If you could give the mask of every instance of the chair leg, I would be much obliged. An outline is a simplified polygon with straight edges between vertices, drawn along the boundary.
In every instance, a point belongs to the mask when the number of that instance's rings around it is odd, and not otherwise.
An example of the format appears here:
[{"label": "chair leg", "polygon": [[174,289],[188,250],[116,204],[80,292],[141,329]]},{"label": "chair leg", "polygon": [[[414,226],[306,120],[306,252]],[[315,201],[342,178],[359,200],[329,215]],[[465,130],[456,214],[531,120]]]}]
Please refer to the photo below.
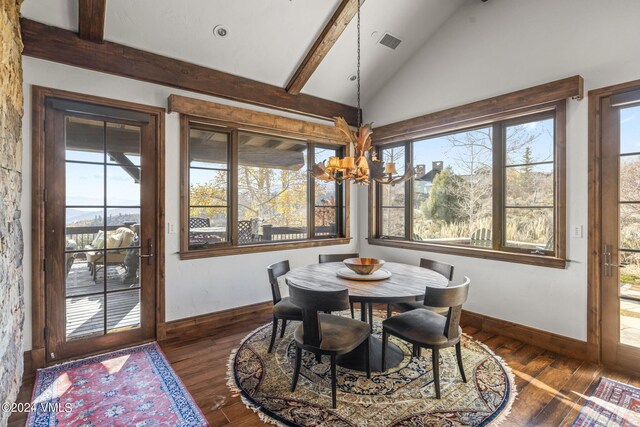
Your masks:
[{"label": "chair leg", "polygon": [[319,352],[315,353],[317,363],[322,363],[321,354],[322,353]]},{"label": "chair leg", "polygon": [[287,324],[287,320],[286,319],[282,319],[282,330],[281,328],[280,338],[283,338],[284,336]]},{"label": "chair leg", "polygon": [[299,376],[301,365],[301,359],[302,355],[301,354],[302,350],[300,346],[296,346],[296,356],[294,373],[293,375],[291,388],[291,392],[295,391],[297,384]]},{"label": "chair leg", "polygon": [[421,357],[421,347],[417,344],[413,344],[412,352],[414,357]]},{"label": "chair leg", "polygon": [[371,329],[372,332],[373,330],[373,304],[369,303],[371,304],[368,304],[368,316],[369,322]]},{"label": "chair leg", "polygon": [[382,338],[382,343],[381,364],[381,371],[384,372],[386,371],[386,353],[388,342],[388,336],[386,330],[385,331],[383,327]]},{"label": "chair leg", "polygon": [[456,345],[456,354],[459,370],[464,383],[468,382],[467,381],[463,365],[463,363],[461,351],[461,342],[459,341]]},{"label": "chair leg", "polygon": [[367,378],[369,379],[371,378],[371,374],[370,355],[370,337],[368,337],[366,341],[366,345],[367,349],[366,354],[366,364]]},{"label": "chair leg", "polygon": [[387,307],[387,313],[386,317],[387,319],[391,317],[392,315],[392,308],[391,304],[388,304]]},{"label": "chair leg", "polygon": [[331,366],[332,388],[332,406],[334,410],[337,406],[336,391],[337,378],[336,373],[336,358],[335,354],[331,354]]},{"label": "chair leg", "polygon": [[437,400],[441,398],[440,387],[439,362],[439,350],[436,348],[432,348],[432,362],[434,381],[436,396]]},{"label": "chair leg", "polygon": [[355,319],[354,304],[353,302],[350,302],[350,306],[351,318],[354,319]]},{"label": "chair leg", "polygon": [[278,325],[278,320],[275,316],[273,319],[273,324],[271,338],[270,345],[267,353],[271,353],[274,345],[277,333]]}]

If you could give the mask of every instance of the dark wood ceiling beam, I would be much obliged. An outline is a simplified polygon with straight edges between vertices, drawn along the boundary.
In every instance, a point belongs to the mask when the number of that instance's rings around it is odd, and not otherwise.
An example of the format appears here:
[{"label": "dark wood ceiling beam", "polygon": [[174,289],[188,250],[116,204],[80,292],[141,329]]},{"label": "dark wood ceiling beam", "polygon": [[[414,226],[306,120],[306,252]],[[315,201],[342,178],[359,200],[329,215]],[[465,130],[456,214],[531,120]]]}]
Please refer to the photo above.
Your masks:
[{"label": "dark wood ceiling beam", "polygon": [[351,106],[308,95],[291,95],[283,88],[259,82],[186,62],[107,41],[101,44],[97,44],[80,39],[74,32],[21,18],[21,29],[24,46],[24,55],[37,58],[134,79],[246,103],[323,119],[332,120],[337,116],[342,116],[351,124],[355,125],[357,121],[357,109]]},{"label": "dark wood ceiling beam", "polygon": [[104,39],[104,34],[106,10],[106,0],[79,0],[79,11],[78,34],[81,39],[97,43],[103,43]]},{"label": "dark wood ceiling beam", "polygon": [[304,58],[287,85],[286,89],[289,94],[299,94],[302,89],[325,57],[356,14],[358,5],[358,0],[342,0],[331,18]]}]

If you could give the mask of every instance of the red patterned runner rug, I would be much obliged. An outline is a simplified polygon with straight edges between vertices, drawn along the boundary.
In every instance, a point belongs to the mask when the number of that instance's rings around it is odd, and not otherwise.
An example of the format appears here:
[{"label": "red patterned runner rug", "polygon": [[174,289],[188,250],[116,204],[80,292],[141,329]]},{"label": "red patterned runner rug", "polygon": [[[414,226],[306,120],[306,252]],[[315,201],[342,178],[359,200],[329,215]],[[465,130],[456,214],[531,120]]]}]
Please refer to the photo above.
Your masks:
[{"label": "red patterned runner rug", "polygon": [[612,380],[608,378],[602,377],[597,387],[582,409],[579,415],[573,424],[573,427],[635,427],[640,426],[640,389],[635,387]]},{"label": "red patterned runner rug", "polygon": [[29,414],[26,426],[141,426],[208,426],[206,419],[170,365],[157,343],[147,344],[61,364],[38,370]]}]

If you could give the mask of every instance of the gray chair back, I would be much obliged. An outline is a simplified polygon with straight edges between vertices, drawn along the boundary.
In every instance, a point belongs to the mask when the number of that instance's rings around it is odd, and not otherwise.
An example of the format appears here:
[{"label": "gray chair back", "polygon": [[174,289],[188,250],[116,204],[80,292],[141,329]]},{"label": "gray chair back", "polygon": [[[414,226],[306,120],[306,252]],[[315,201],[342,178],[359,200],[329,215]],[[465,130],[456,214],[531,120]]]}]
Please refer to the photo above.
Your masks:
[{"label": "gray chair back", "polygon": [[336,262],[340,262],[350,258],[358,258],[360,253],[346,253],[342,254],[319,254],[319,264],[325,263]]},{"label": "gray chair back", "polygon": [[470,282],[469,278],[465,276],[463,283],[459,285],[439,288],[440,287],[426,287],[425,293],[424,304],[431,307],[449,307],[446,324],[445,323],[444,334],[449,340],[459,336],[458,329],[463,305],[467,299]]},{"label": "gray chair back", "polygon": [[454,266],[446,263],[429,259],[423,258],[420,261],[420,267],[428,269],[436,272],[442,275],[447,278],[450,282],[453,278]]},{"label": "gray chair back", "polygon": [[288,259],[280,262],[275,263],[267,267],[269,280],[271,287],[273,302],[275,304],[282,300],[279,284],[277,279],[285,274],[290,271],[290,265]]},{"label": "gray chair back", "polygon": [[302,287],[288,280],[286,281],[289,288],[289,297],[291,302],[302,309],[304,337],[304,344],[315,347],[319,347],[322,340],[322,331],[318,316],[318,312],[329,312],[345,310],[350,308],[349,302],[348,289],[320,291]]}]

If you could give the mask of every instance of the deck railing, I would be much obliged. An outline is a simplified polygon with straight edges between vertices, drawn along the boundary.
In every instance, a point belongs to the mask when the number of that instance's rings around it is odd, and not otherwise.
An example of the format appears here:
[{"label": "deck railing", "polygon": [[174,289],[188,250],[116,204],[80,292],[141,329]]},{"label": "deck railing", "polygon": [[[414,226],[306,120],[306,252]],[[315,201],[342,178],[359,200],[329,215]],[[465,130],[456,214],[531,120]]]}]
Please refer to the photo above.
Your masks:
[{"label": "deck railing", "polygon": [[[275,227],[271,225],[262,225],[263,234],[255,238],[243,241],[243,243],[266,241],[281,241],[306,239],[308,235],[306,227]],[[72,226],[66,228],[66,241],[73,240],[77,246],[77,250],[82,250],[85,246],[89,245],[93,242],[100,231],[105,229],[101,226]],[[316,235],[329,237],[336,235],[336,228],[334,224],[327,226],[319,226],[315,228]],[[107,232],[115,230],[126,225],[112,225],[106,227]]]}]

